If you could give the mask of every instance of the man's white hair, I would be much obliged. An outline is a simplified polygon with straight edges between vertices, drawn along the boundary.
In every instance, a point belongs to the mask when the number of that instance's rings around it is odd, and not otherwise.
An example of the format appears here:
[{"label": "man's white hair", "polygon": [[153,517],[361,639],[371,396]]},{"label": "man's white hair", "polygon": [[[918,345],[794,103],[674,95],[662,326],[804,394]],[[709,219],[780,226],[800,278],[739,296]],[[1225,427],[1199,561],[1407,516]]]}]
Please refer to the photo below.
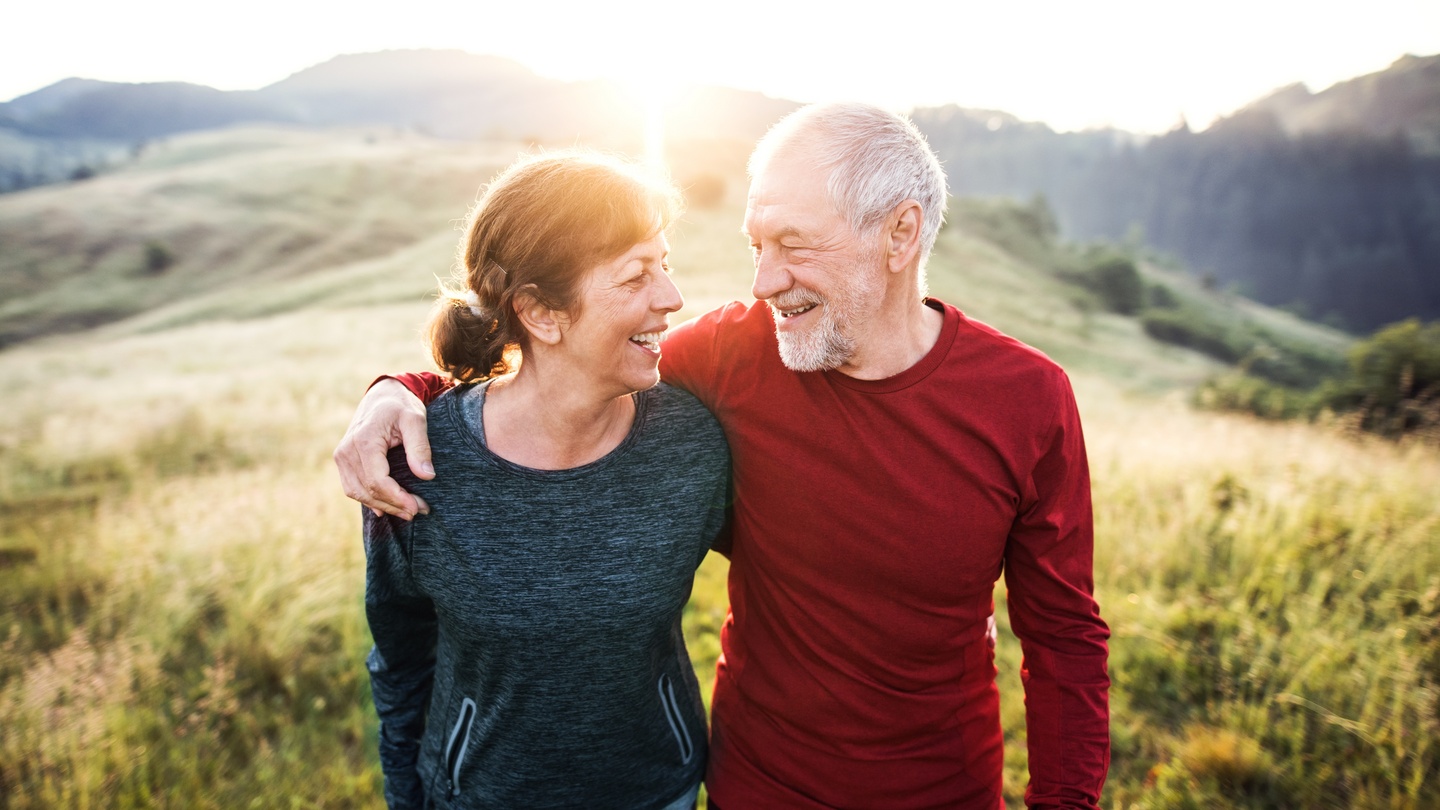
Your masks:
[{"label": "man's white hair", "polygon": [[920,260],[922,271],[943,223],[948,198],[946,178],[940,162],[923,135],[907,117],[861,103],[830,103],[804,106],[776,123],[757,145],[749,160],[749,173],[752,178],[778,155],[803,155],[805,160],[831,170],[826,189],[832,204],[857,234],[879,226],[901,201],[912,198],[923,208]]}]

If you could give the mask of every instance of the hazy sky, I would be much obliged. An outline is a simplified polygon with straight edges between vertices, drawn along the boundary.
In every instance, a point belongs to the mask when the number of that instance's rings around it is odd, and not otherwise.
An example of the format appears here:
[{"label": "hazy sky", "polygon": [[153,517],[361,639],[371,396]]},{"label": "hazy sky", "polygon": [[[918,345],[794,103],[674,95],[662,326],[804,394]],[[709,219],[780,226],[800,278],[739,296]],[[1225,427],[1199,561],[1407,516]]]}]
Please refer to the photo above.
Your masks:
[{"label": "hazy sky", "polygon": [[1183,113],[1196,128],[1280,86],[1300,81],[1317,91],[1343,79],[1382,69],[1405,53],[1440,54],[1440,0],[1371,0],[1364,2],[1225,0],[1180,4],[1155,0],[1020,1],[910,0],[856,6],[815,0],[746,0],[700,3],[666,0],[523,2],[411,0],[381,4],[271,0],[225,3],[166,0],[31,2],[12,3],[3,14],[7,30],[0,53],[0,100],[7,100],[71,75],[125,82],[183,80],[226,89],[256,89],[340,53],[421,47],[454,48],[515,58],[542,75],[565,79],[605,76],[643,83],[704,82],[750,89],[803,101],[857,98],[897,109],[947,102],[1002,110],[1064,130],[1109,125],[1140,131],[1167,131]]}]

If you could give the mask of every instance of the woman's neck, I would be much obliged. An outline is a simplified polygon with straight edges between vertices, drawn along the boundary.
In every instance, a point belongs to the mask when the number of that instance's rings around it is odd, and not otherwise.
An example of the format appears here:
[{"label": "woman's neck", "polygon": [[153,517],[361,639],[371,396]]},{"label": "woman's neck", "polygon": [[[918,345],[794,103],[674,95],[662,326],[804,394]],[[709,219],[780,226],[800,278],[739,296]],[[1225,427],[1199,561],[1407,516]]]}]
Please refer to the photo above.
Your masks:
[{"label": "woman's neck", "polygon": [[631,429],[635,413],[634,396],[604,397],[575,384],[574,375],[548,375],[536,370],[528,371],[523,363],[517,374],[499,378],[490,384],[481,416],[488,448],[502,458],[525,467],[553,470],[574,468],[598,460],[619,446]]}]

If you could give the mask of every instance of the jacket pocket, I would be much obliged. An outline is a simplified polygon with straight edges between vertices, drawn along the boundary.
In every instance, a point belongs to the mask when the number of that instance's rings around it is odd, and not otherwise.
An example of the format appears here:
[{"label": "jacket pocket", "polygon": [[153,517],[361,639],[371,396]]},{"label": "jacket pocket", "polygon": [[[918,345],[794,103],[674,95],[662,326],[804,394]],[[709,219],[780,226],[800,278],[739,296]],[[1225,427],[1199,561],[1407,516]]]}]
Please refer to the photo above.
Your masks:
[{"label": "jacket pocket", "polygon": [[462,700],[459,714],[448,738],[445,753],[445,767],[450,787],[449,794],[452,798],[458,796],[461,788],[459,775],[468,747],[471,729],[477,709],[475,702],[467,697]]},{"label": "jacket pocket", "polygon": [[681,712],[675,694],[674,681],[666,674],[661,674],[657,684],[660,700],[666,719],[675,738],[683,764],[689,764],[695,753],[695,748]]}]

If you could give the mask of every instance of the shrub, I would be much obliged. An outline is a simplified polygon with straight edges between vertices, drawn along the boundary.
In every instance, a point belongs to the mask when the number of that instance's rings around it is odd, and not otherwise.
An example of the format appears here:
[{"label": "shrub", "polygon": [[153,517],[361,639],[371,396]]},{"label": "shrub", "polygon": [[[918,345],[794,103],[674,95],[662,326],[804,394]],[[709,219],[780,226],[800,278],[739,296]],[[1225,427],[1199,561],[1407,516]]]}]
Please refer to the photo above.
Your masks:
[{"label": "shrub", "polygon": [[1125,256],[1111,255],[1101,259],[1090,266],[1085,275],[1086,282],[1098,295],[1110,311],[1125,315],[1132,315],[1140,311],[1145,302],[1145,288],[1134,261]]},{"label": "shrub", "polygon": [[[1195,402],[1205,408],[1246,412],[1274,419],[1315,418],[1324,412],[1353,414],[1357,427],[1387,436],[1413,434],[1440,439],[1440,321],[1426,325],[1412,319],[1382,329],[1352,348],[1347,367],[1336,367],[1332,359],[1318,351],[1289,345],[1285,353],[1252,350],[1237,373],[1219,376],[1203,383],[1196,393]],[[1327,369],[1331,374],[1316,381]]]},{"label": "shrub", "polygon": [[163,242],[151,239],[144,244],[144,270],[147,274],[155,275],[165,272],[174,262],[176,257],[173,251]]},{"label": "shrub", "polygon": [[1352,348],[1349,358],[1351,374],[1361,393],[1378,407],[1394,410],[1402,401],[1434,397],[1440,384],[1440,320],[1424,326],[1414,318],[1381,329]]},{"label": "shrub", "polygon": [[1223,362],[1237,364],[1240,372],[1268,382],[1295,389],[1308,389],[1337,374],[1344,368],[1339,354],[1302,342],[1284,338],[1245,322],[1228,323],[1214,318],[1199,308],[1182,305],[1171,308],[1146,310],[1141,317],[1142,329],[1154,339],[1194,349]]},{"label": "shrub", "polygon": [[1228,794],[1261,792],[1270,783],[1273,764],[1270,758],[1255,740],[1227,729],[1217,729],[1198,726],[1190,728],[1185,742],[1179,752],[1178,758],[1189,772],[1202,781],[1211,780],[1223,787]]},{"label": "shrub", "polygon": [[1440,439],[1440,321],[1422,325],[1418,320],[1410,319],[1381,329],[1351,349],[1347,376],[1319,388],[1316,395],[1323,406],[1333,410],[1357,412],[1361,428],[1385,435],[1396,436],[1408,433],[1434,434]]},{"label": "shrub", "polygon": [[1156,284],[1147,287],[1147,305],[1152,308],[1165,309],[1172,309],[1178,307],[1180,302],[1173,291],[1165,285]]},{"label": "shrub", "polygon": [[1244,349],[1233,342],[1222,325],[1208,319],[1196,310],[1188,308],[1149,310],[1142,315],[1141,324],[1146,334],[1157,340],[1193,349],[1225,362],[1231,363],[1238,362],[1245,354]]},{"label": "shrub", "polygon": [[1194,400],[1199,406],[1214,410],[1247,412],[1268,419],[1308,418],[1316,414],[1315,398],[1310,394],[1274,384],[1243,373],[1233,373],[1214,377],[1202,383],[1195,393]]},{"label": "shrub", "polygon": [[712,209],[718,207],[724,200],[726,189],[725,179],[719,175],[711,172],[705,172],[697,175],[684,186],[684,195],[688,206],[697,209]]}]

